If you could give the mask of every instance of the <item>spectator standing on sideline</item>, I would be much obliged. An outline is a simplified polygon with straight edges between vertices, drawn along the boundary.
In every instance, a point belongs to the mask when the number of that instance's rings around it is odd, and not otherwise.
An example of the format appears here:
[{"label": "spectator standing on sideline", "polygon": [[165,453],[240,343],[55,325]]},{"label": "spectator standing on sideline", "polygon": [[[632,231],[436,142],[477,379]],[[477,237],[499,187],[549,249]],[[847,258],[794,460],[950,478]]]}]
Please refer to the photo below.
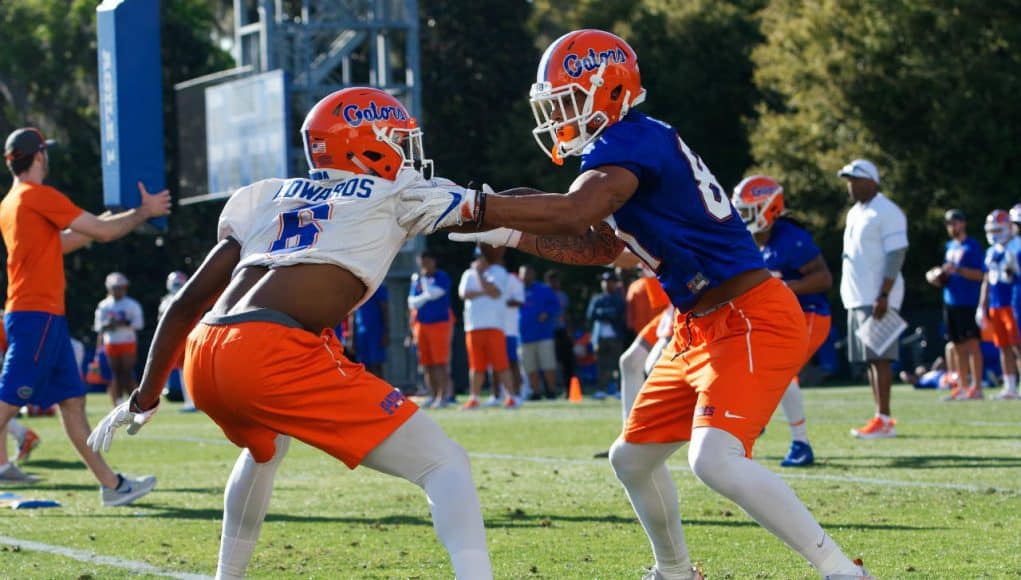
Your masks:
[{"label": "spectator standing on sideline", "polygon": [[492,246],[479,245],[476,258],[460,278],[458,292],[464,303],[464,324],[466,347],[469,365],[469,398],[461,409],[472,410],[481,407],[479,396],[488,370],[492,370],[491,395],[497,396],[502,385],[506,392],[505,407],[516,408],[518,403],[512,390],[512,378],[507,357],[506,340],[504,332],[505,316],[505,301],[504,294],[507,282],[506,269],[489,261]]},{"label": "spectator standing on sideline", "polygon": [[[1021,256],[1021,203],[1015,205],[1009,210],[1009,215],[1011,223],[1012,237],[1007,246],[1008,250],[1012,252],[1016,255]],[[1019,276],[1012,292],[1012,307],[1016,321],[1021,322],[1021,276]]]},{"label": "spectator standing on sideline", "polygon": [[360,363],[364,364],[369,372],[380,378],[384,378],[383,369],[386,358],[386,350],[389,344],[389,312],[388,291],[385,284],[381,284],[368,300],[356,309],[353,318],[353,347]]},{"label": "spectator standing on sideline", "polygon": [[107,295],[97,306],[94,316],[94,329],[98,335],[112,372],[112,378],[106,387],[114,407],[125,400],[136,387],[135,366],[137,359],[137,332],[144,327],[144,318],[141,306],[137,301],[127,295],[128,280],[125,275],[119,272],[112,272],[105,279]]},{"label": "spectator standing on sideline", "polygon": [[426,406],[437,408],[446,406],[448,398],[452,395],[452,384],[448,369],[453,326],[453,319],[450,307],[451,279],[446,272],[437,268],[435,255],[427,250],[417,257],[419,272],[412,275],[408,300],[409,308],[412,312],[411,323],[412,336],[416,345],[419,362],[423,368],[425,382],[430,394]]},{"label": "spectator standing on sideline", "polygon": [[[14,177],[12,188],[0,203],[0,229],[7,248],[7,298],[4,325],[8,335],[9,348],[0,378],[0,434],[22,406],[32,404],[45,408],[57,403],[66,433],[79,455],[101,485],[101,501],[104,506],[124,505],[148,493],[156,485],[154,476],[131,479],[112,471],[102,457],[86,445],[89,427],[85,411],[85,386],[75,359],[65,315],[65,281],[63,256],[96,241],[109,242],[125,236],[148,219],[170,214],[170,196],[166,190],[151,195],[139,181],[141,203],[139,207],[115,214],[95,215],[80,208],[61,192],[43,183],[49,173],[48,148],[53,145],[36,128],[22,128],[10,134],[5,143],[4,153],[6,165]],[[9,463],[5,446],[0,446],[0,474],[16,467]]]},{"label": "spectator standing on sideline", "polygon": [[[183,355],[175,362],[164,392],[168,392],[172,389],[179,392],[183,403],[180,412],[197,412],[188,390],[183,384]],[[175,271],[168,274],[166,285],[167,293],[162,298],[158,308],[158,316],[157,321],[162,318],[176,295],[188,280],[188,276],[183,271]]]},{"label": "spectator standing on sideline", "polygon": [[[979,326],[989,328],[992,332],[994,345],[1000,350],[1000,357],[1004,380],[1004,390],[998,395],[997,399],[1014,399],[1018,398],[1017,387],[1018,361],[1021,357],[1021,337],[1011,304],[1013,288],[1021,270],[1018,255],[1007,248],[1012,234],[1008,213],[998,209],[988,214],[985,225],[986,236],[990,246],[986,252],[985,260],[986,274],[982,285],[976,317]],[[979,400],[983,398],[980,379],[977,387],[966,391],[958,396],[957,400]]]},{"label": "spectator standing on sideline", "polygon": [[624,348],[624,338],[626,334],[626,301],[620,289],[619,280],[613,272],[604,272],[601,276],[601,292],[591,297],[587,310],[586,317],[590,327],[593,346],[598,360],[598,390],[603,391],[608,390],[618,371],[619,360]]},{"label": "spectator standing on sideline", "polygon": [[520,309],[520,360],[522,369],[527,375],[532,392],[531,399],[538,400],[544,396],[549,399],[556,398],[557,389],[555,376],[556,366],[556,357],[554,341],[554,329],[556,321],[561,313],[560,300],[549,286],[536,280],[535,269],[530,265],[522,265],[518,272],[524,286],[524,302]]},{"label": "spectator standing on sideline", "polygon": [[900,271],[907,252],[908,244],[905,215],[897,205],[879,191],[880,175],[874,164],[866,159],[857,159],[844,166],[837,175],[846,180],[848,193],[853,204],[847,215],[843,241],[843,256],[840,295],[848,314],[848,358],[851,363],[867,363],[869,380],[876,407],[876,415],[863,426],[850,431],[857,438],[886,438],[896,436],[895,421],[891,415],[892,361],[898,359],[898,344],[895,339],[885,352],[872,352],[855,333],[871,316],[880,319],[891,309],[897,311],[901,308],[904,295],[904,282]]},{"label": "spectator standing on sideline", "polygon": [[570,301],[568,296],[561,288],[560,272],[556,270],[548,270],[544,276],[545,283],[552,289],[560,304],[560,313],[554,324],[554,342],[556,357],[561,373],[562,383],[565,389],[569,386],[570,380],[575,374],[575,361],[574,342],[570,314]]},{"label": "spectator standing on sideline", "polygon": [[980,342],[981,332],[976,321],[975,310],[978,306],[982,282],[985,276],[984,253],[979,242],[967,235],[967,225],[965,213],[958,209],[950,209],[945,214],[945,226],[950,239],[946,245],[943,264],[931,270],[926,279],[932,284],[943,289],[943,316],[947,342],[952,344],[955,355],[947,360],[951,378],[956,374],[957,384],[953,385],[947,400],[953,400],[967,392],[980,392],[982,380],[983,363]]},{"label": "spectator standing on sideline", "polygon": [[[522,402],[522,390],[523,380],[518,351],[520,335],[520,308],[525,299],[525,292],[523,282],[513,273],[508,273],[505,295],[505,315],[504,328],[509,368],[513,385],[513,389],[518,403]],[[507,271],[503,261],[505,254],[505,247],[494,248],[495,256],[499,256],[498,265]],[[487,404],[495,406],[500,403],[499,399],[491,399]]]}]

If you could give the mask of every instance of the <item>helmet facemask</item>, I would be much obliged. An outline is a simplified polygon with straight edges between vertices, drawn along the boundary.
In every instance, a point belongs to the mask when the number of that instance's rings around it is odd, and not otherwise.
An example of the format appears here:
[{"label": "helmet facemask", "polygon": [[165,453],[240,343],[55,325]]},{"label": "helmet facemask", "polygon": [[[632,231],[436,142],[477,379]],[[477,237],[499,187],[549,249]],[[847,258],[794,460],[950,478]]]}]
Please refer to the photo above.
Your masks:
[{"label": "helmet facemask", "polygon": [[[558,165],[563,165],[563,157],[580,155],[587,146],[598,138],[599,134],[611,123],[605,111],[593,110],[598,90],[624,90],[620,87],[604,88],[604,74],[607,64],[604,60],[595,74],[589,77],[589,89],[573,82],[554,88],[550,82],[535,82],[530,89],[530,102],[537,126],[532,133],[540,148]],[[621,110],[617,118],[623,118],[631,108],[644,100],[644,90],[633,101],[629,90],[611,100],[620,102]],[[568,116],[567,111],[573,111],[573,115]]]},{"label": "helmet facemask", "polygon": [[771,219],[766,215],[768,210],[773,207],[773,203],[777,196],[781,194],[783,190],[774,193],[763,199],[754,203],[748,203],[738,198],[734,200],[734,204],[749,233],[754,234],[767,231],[772,227],[772,223],[778,215]]}]

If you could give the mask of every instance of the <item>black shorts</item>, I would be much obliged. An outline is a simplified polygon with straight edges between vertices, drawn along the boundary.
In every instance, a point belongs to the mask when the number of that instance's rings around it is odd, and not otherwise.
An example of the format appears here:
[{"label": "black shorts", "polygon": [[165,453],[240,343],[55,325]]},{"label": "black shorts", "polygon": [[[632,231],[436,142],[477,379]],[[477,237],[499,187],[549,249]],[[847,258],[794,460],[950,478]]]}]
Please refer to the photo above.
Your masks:
[{"label": "black shorts", "polygon": [[943,314],[947,340],[954,343],[959,343],[973,339],[978,339],[981,334],[975,319],[975,315],[976,307],[966,306],[944,306]]}]

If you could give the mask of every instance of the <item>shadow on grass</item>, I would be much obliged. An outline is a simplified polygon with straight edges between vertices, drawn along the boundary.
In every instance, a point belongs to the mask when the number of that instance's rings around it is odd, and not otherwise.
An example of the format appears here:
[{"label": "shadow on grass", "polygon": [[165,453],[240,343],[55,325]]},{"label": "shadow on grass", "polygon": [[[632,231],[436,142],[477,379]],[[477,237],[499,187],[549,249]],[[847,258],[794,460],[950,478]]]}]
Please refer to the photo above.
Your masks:
[{"label": "shadow on grass", "polygon": [[831,456],[821,460],[817,460],[816,465],[823,468],[840,468],[852,470],[864,467],[877,468],[938,469],[985,468],[1021,468],[1021,456],[990,456],[956,455],[943,454],[945,455],[924,455],[889,457],[876,456],[870,457],[849,457]]},{"label": "shadow on grass", "polygon": [[20,465],[27,470],[38,469],[67,469],[82,470],[86,469],[85,464],[80,461],[72,460],[46,459],[29,460]]}]

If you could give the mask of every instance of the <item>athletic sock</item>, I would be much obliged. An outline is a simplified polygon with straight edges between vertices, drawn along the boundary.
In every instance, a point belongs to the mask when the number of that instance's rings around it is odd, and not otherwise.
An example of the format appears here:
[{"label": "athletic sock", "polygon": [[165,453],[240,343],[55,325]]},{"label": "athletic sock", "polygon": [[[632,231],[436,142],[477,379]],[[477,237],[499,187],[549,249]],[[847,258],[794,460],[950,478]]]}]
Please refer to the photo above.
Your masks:
[{"label": "athletic sock", "polygon": [[8,423],[7,430],[18,442],[20,444],[27,435],[29,429],[19,422],[17,419],[11,418]]},{"label": "athletic sock", "polygon": [[621,380],[621,394],[623,422],[626,427],[630,411],[645,380],[645,363],[650,351],[642,339],[638,337],[621,356],[619,360],[619,368]]},{"label": "athletic sock", "polygon": [[824,575],[855,569],[853,563],[844,555],[782,478],[744,455],[744,447],[736,437],[722,430],[709,427],[694,429],[689,454],[689,463],[695,475],[709,487],[736,503],[757,522],[803,556]]},{"label": "athletic sock", "polygon": [[792,440],[808,443],[807,430],[807,423],[805,417],[802,393],[797,378],[795,378],[789,384],[781,400],[781,404],[788,422],[791,433]]},{"label": "athletic sock", "polygon": [[1007,391],[1013,393],[1017,393],[1018,383],[1018,379],[1017,375],[1004,375],[1004,386]]},{"label": "athletic sock", "polygon": [[664,578],[691,578],[691,564],[684,536],[676,488],[665,464],[666,459],[681,447],[683,443],[663,444],[630,444],[618,438],[610,448],[610,461],[617,477],[624,486],[630,502],[652,545],[656,568]]}]

